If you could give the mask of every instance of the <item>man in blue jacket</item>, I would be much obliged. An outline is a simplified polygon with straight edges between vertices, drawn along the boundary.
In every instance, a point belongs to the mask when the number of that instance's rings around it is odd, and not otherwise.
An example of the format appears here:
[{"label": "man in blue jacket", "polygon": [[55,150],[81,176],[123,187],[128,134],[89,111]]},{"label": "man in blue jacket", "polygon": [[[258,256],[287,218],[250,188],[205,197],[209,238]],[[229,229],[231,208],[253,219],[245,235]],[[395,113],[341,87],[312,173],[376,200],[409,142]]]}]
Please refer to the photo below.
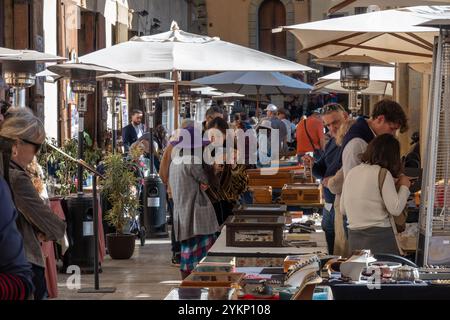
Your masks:
[{"label": "man in blue jacket", "polygon": [[325,233],[329,254],[333,254],[335,233],[334,230],[334,204],[335,196],[327,187],[328,179],[334,176],[340,168],[340,159],[341,153],[340,149],[336,144],[335,138],[339,129],[348,117],[348,115],[344,108],[339,104],[335,103],[331,103],[326,105],[322,108],[321,115],[324,125],[329,131],[330,138],[321,157],[316,161],[308,155],[303,157],[304,162],[306,166],[312,166],[312,172],[315,177],[322,180],[324,199],[325,203],[323,211],[322,224],[322,228]]},{"label": "man in blue jacket", "polygon": [[138,110],[133,110],[131,113],[131,123],[123,128],[122,133],[123,144],[126,152],[128,152],[131,145],[139,139],[144,133],[144,129],[142,123],[142,119],[143,115],[142,111]]}]

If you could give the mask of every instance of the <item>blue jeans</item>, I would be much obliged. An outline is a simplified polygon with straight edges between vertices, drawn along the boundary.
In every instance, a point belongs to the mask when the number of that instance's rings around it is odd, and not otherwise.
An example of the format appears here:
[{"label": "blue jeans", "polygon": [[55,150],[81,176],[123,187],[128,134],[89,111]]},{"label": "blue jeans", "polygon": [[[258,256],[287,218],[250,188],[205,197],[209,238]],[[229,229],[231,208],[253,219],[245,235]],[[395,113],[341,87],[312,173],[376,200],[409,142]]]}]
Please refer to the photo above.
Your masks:
[{"label": "blue jeans", "polygon": [[330,211],[329,211],[324,208],[323,207],[322,218],[322,225],[321,223],[322,228],[325,233],[328,250],[329,254],[332,255],[334,250],[334,240],[335,236],[334,225],[334,221],[335,215],[334,210],[334,206],[333,206]]}]

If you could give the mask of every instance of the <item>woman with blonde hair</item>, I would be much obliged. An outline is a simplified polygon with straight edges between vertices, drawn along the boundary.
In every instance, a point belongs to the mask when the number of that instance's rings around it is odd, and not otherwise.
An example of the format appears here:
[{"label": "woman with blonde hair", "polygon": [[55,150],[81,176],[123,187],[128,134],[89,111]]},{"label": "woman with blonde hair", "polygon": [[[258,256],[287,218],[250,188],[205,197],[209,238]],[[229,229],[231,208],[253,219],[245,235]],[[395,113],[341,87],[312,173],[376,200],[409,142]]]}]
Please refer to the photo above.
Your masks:
[{"label": "woman with blonde hair", "polygon": [[27,109],[22,108],[21,110],[8,110],[8,114],[0,129],[0,137],[12,140],[11,157],[9,171],[10,183],[16,207],[19,213],[17,221],[17,226],[23,237],[26,257],[32,266],[33,276],[33,282],[35,289],[35,300],[45,299],[47,295],[45,276],[45,264],[40,245],[40,240],[54,241],[63,238],[66,226],[65,222],[58,218],[41,198],[26,170],[27,166],[32,162],[45,140],[45,131],[42,122]]},{"label": "woman with blonde hair", "polygon": [[[335,230],[334,254],[339,255],[345,257],[349,257],[350,253],[348,241],[346,233],[346,220],[340,210],[340,202],[343,184],[344,182],[343,169],[341,168],[335,175],[328,180],[328,188],[332,193],[336,195],[334,204],[335,214],[334,226]],[[336,140],[336,144],[341,148],[344,137],[350,128],[356,121],[355,119],[348,118],[340,127],[337,133]]]}]

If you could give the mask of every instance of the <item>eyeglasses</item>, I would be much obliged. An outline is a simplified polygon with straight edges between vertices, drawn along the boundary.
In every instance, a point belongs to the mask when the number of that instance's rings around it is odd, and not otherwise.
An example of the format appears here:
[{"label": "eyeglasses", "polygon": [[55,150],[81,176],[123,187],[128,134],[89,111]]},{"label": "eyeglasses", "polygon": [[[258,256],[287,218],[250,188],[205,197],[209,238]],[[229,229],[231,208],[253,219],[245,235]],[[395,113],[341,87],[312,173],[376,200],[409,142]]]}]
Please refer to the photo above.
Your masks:
[{"label": "eyeglasses", "polygon": [[321,113],[322,115],[326,114],[330,112],[337,111],[341,111],[345,112],[345,110],[342,105],[341,105],[337,103],[329,103],[322,107]]},{"label": "eyeglasses", "polygon": [[42,146],[42,144],[40,144],[24,139],[19,139],[23,142],[34,146],[35,148],[35,153],[37,154],[40,150]]}]

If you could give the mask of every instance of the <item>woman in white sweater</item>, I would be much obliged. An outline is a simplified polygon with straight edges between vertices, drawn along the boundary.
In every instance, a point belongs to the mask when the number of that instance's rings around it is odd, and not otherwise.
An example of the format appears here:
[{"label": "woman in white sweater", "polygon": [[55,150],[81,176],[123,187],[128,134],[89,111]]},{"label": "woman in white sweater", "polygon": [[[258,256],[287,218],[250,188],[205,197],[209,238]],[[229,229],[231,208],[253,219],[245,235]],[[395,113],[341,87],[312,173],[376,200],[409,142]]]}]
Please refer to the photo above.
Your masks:
[{"label": "woman in white sweater", "polygon": [[[341,199],[340,208],[342,213],[348,215],[349,245],[351,250],[369,249],[374,253],[387,253],[398,254],[399,252],[390,220],[390,215],[396,216],[400,215],[406,205],[409,195],[410,179],[401,173],[400,144],[396,138],[389,134],[384,134],[375,138],[368,146],[366,151],[361,158],[363,163],[351,169],[345,179]],[[379,175],[381,168],[388,169],[380,194]]]}]

